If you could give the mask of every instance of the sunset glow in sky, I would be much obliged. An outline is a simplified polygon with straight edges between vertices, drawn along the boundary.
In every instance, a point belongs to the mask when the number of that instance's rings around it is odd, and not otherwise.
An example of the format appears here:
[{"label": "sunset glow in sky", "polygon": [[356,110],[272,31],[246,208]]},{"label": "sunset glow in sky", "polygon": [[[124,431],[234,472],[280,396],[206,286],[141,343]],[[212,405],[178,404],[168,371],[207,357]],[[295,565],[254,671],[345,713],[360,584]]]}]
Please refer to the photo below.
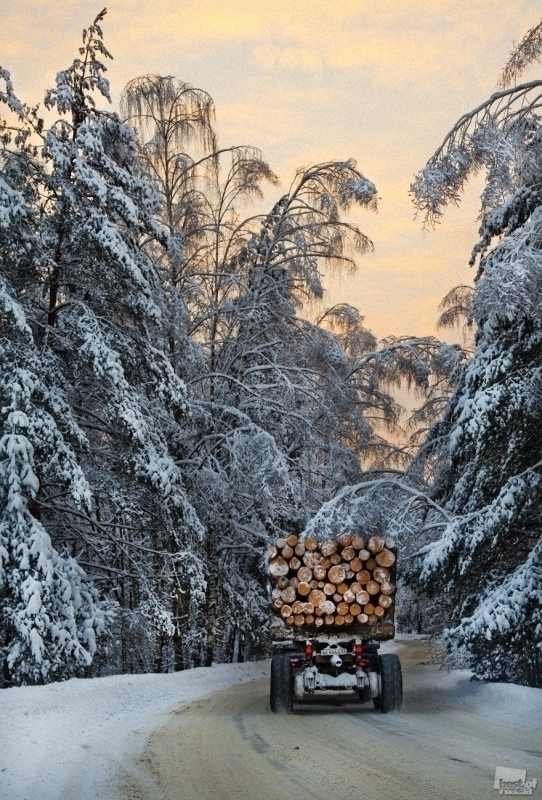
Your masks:
[{"label": "sunset glow in sky", "polygon": [[[423,233],[421,221],[415,219],[408,191],[412,177],[424,164],[459,116],[491,95],[513,43],[541,19],[542,6],[532,0],[511,3],[498,0],[409,0],[405,3],[361,0],[198,0],[156,1],[112,0],[104,24],[105,43],[114,57],[108,72],[115,107],[126,81],[144,73],[170,74],[209,92],[216,103],[216,124],[220,145],[249,144],[259,147],[283,184],[269,193],[269,207],[287,187],[297,167],[330,159],[356,158],[359,169],[377,185],[381,199],[379,215],[363,214],[355,219],[375,243],[375,253],[361,258],[356,275],[331,278],[326,303],[349,302],[359,307],[377,336],[434,333],[440,299],[455,285],[473,280],[467,261],[476,238],[477,186],[471,187],[459,209],[451,209],[437,230]],[[84,0],[22,0],[4,5],[0,49],[0,64],[10,70],[19,97],[29,102],[39,102],[59,69],[66,67],[77,54],[81,31],[101,9],[101,4]],[[540,75],[542,66],[536,65],[524,78]]]}]

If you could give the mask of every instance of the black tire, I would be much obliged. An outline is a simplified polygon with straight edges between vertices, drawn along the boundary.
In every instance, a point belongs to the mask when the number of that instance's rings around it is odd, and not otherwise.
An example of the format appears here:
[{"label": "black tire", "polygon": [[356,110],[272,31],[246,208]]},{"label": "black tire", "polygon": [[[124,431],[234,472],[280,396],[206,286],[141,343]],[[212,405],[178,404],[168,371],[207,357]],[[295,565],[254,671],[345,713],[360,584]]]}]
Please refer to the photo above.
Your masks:
[{"label": "black tire", "polygon": [[270,705],[272,713],[291,713],[293,710],[293,678],[289,656],[281,655],[272,657],[271,666],[270,693]]},{"label": "black tire", "polygon": [[401,664],[398,657],[393,654],[386,654],[379,658],[380,665],[381,691],[379,699],[379,710],[383,713],[387,713],[401,709],[403,697]]}]

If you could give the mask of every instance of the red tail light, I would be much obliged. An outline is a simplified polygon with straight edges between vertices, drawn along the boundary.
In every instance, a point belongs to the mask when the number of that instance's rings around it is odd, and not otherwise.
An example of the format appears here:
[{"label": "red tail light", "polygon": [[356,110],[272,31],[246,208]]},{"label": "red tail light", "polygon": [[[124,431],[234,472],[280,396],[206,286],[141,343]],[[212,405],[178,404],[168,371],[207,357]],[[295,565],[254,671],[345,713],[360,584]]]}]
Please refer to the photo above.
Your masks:
[{"label": "red tail light", "polygon": [[357,658],[363,654],[363,646],[360,644],[355,644],[354,647],[354,654]]},{"label": "red tail light", "polygon": [[308,643],[305,646],[304,650],[306,658],[311,658],[313,654],[313,648],[312,644]]}]

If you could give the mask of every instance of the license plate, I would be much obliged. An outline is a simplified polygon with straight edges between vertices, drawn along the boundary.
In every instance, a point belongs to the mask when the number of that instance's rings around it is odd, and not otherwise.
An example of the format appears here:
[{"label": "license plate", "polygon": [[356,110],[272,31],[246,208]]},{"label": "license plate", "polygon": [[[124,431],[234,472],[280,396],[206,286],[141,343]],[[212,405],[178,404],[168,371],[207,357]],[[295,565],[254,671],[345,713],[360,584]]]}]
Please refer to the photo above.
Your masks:
[{"label": "license plate", "polygon": [[348,653],[347,649],[338,646],[336,647],[327,647],[320,651],[319,655],[332,655],[336,654],[340,655]]}]

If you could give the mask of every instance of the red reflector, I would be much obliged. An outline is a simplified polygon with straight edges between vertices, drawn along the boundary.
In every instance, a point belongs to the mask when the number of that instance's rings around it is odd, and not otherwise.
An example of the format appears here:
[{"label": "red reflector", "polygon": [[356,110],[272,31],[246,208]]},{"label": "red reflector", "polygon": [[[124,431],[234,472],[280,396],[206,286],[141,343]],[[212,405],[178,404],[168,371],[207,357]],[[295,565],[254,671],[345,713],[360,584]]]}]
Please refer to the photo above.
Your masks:
[{"label": "red reflector", "polygon": [[304,650],[306,658],[311,658],[313,654],[313,648],[311,644],[307,643]]},{"label": "red reflector", "polygon": [[360,644],[355,644],[354,649],[354,654],[357,656],[361,656],[363,652],[363,646]]}]

